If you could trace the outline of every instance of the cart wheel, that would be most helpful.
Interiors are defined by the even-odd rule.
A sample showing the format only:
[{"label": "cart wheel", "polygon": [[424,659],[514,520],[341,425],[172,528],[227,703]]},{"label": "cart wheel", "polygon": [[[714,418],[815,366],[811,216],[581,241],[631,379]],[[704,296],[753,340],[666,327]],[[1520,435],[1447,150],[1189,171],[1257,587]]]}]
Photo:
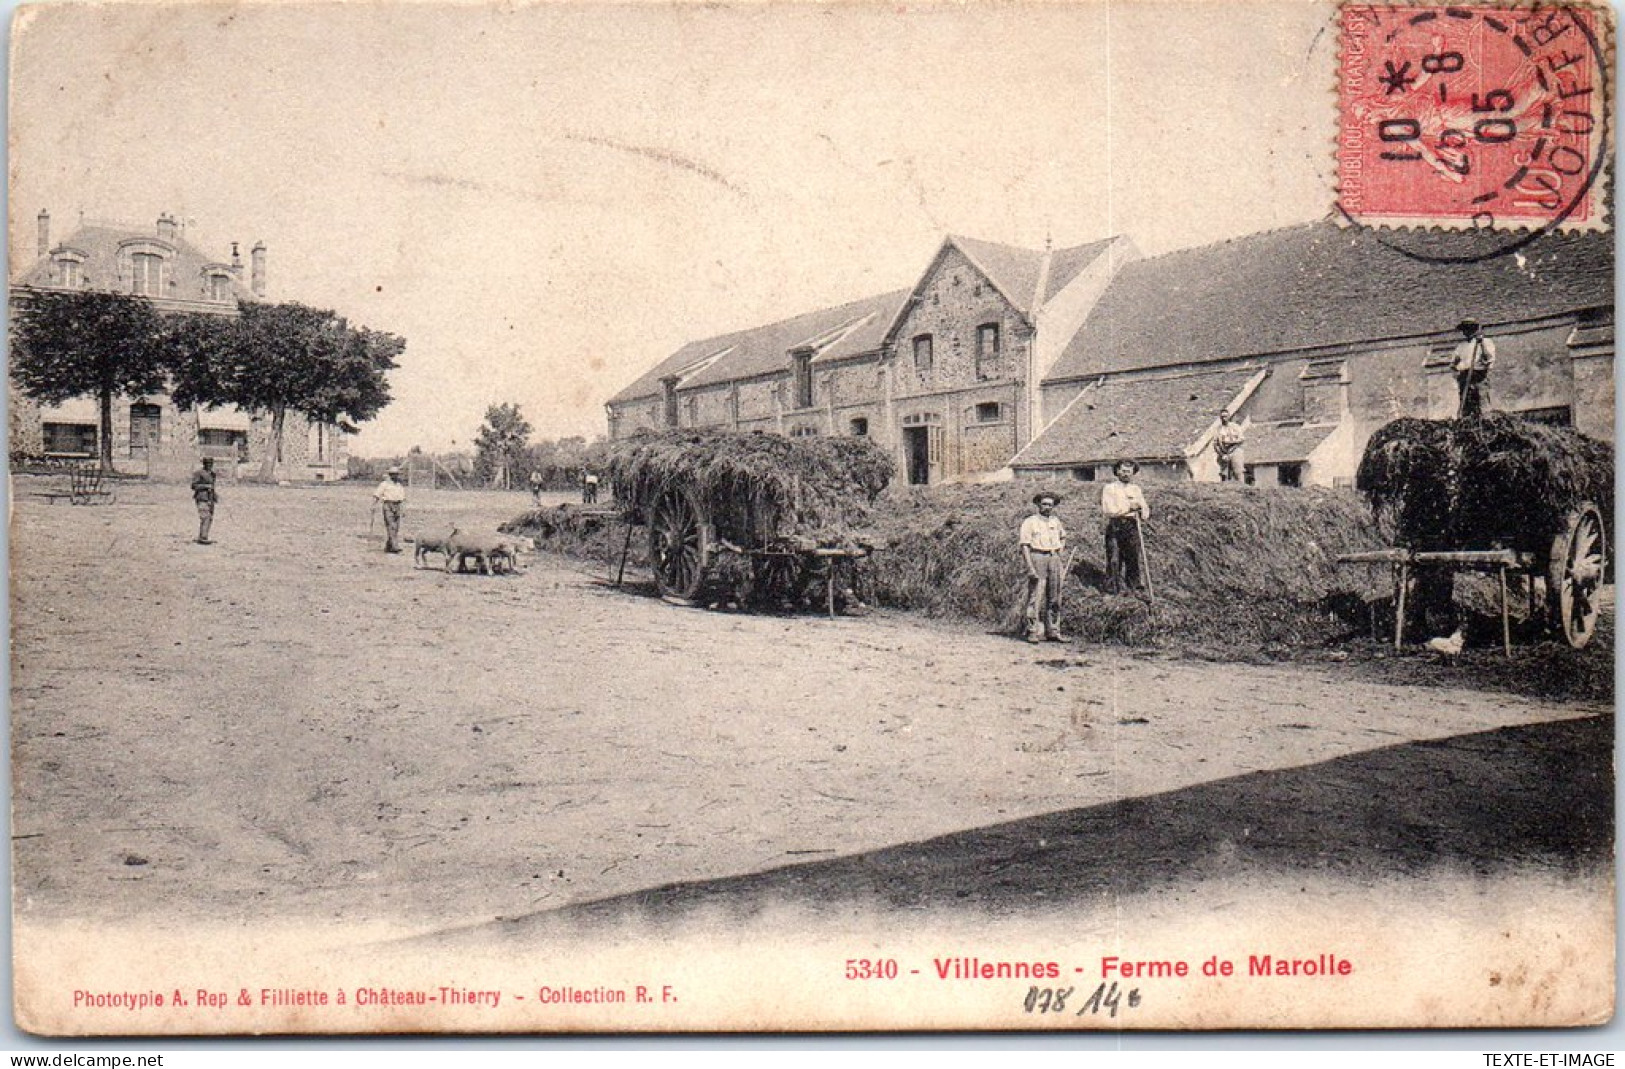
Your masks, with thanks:
[{"label": "cart wheel", "polygon": [[702,588],[713,551],[710,530],[690,494],[674,486],[661,492],[650,509],[650,560],[661,596],[687,601],[695,599]]},{"label": "cart wheel", "polygon": [[1552,629],[1563,636],[1572,648],[1583,648],[1593,636],[1600,608],[1598,595],[1605,574],[1607,545],[1602,518],[1597,508],[1588,501],[1569,513],[1553,542],[1547,571],[1547,611]]}]

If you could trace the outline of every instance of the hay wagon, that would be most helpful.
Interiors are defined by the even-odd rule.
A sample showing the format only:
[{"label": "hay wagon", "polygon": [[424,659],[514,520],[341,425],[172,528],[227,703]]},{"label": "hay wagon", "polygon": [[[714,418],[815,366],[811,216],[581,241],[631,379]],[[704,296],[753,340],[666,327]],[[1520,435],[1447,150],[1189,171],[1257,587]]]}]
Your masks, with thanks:
[{"label": "hay wagon", "polygon": [[[1552,636],[1579,650],[1588,644],[1596,631],[1609,569],[1606,517],[1612,514],[1613,459],[1611,447],[1563,428],[1542,427],[1499,414],[1477,421],[1397,421],[1374,435],[1361,466],[1360,484],[1382,516],[1385,510],[1400,546],[1339,558],[1356,562],[1392,564],[1395,582],[1395,646],[1402,644],[1407,594],[1412,574],[1419,569],[1472,570],[1496,574],[1499,587],[1503,645],[1510,656],[1509,575],[1525,579],[1529,619],[1543,621]],[[1544,588],[1544,613],[1537,605],[1537,581]]]},{"label": "hay wagon", "polygon": [[844,568],[870,555],[871,547],[855,542],[841,544],[782,534],[777,525],[776,509],[749,510],[742,516],[717,516],[710,511],[695,488],[680,481],[665,485],[649,502],[628,509],[626,521],[647,527],[649,563],[661,596],[690,605],[729,597],[758,603],[803,601],[816,580],[822,579],[824,599],[831,615],[836,611],[836,596],[852,586],[838,588]]},{"label": "hay wagon", "polygon": [[690,432],[649,438],[610,460],[612,483],[628,529],[622,567],[636,527],[646,528],[648,561],[661,597],[688,605],[729,601],[784,606],[809,602],[817,586],[831,615],[841,597],[855,597],[856,564],[873,551],[854,529],[889,477],[889,461],[869,443],[846,440],[793,440],[771,435]]}]

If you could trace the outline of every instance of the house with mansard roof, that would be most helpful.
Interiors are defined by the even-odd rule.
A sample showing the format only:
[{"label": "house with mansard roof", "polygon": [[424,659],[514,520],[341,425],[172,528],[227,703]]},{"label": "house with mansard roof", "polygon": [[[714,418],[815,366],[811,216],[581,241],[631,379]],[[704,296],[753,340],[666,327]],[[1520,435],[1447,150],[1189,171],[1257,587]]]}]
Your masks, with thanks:
[{"label": "house with mansard roof", "polygon": [[1121,237],[1064,249],[1033,250],[949,235],[911,289],[898,290],[685,345],[607,401],[611,438],[621,438],[645,429],[704,427],[768,431],[794,436],[825,434],[868,436],[893,453],[906,480],[917,484],[982,477],[1000,472],[1031,437],[1041,415],[1040,381],[1120,266],[1135,254]]},{"label": "house with mansard roof", "polygon": [[1450,360],[1463,318],[1479,321],[1499,353],[1490,380],[1490,408],[1567,425],[1605,441],[1613,439],[1613,245],[1610,233],[1544,234],[1509,254],[1495,255],[1508,237],[1492,232],[1407,232],[1403,249],[1380,233],[1322,221],[1133,261],[1121,268],[1042,381],[1043,429],[1010,463],[1019,475],[1070,473],[1082,480],[1103,478],[1117,458],[1138,459],[1147,478],[1217,479],[1211,443],[1220,410],[1230,410],[1247,431],[1246,461],[1255,484],[1349,484],[1370,433],[1396,417],[1453,417],[1458,400]]},{"label": "house with mansard roof", "polygon": [[[256,242],[246,267],[234,242],[229,259],[209,256],[186,239],[182,222],[165,212],[150,230],[118,223],[82,222],[64,239],[53,244],[50,213],[42,209],[37,218],[37,255],[10,283],[13,304],[39,290],[95,290],[136,295],[148,299],[159,314],[237,315],[239,302],[265,299],[267,283],[267,249]],[[187,478],[202,456],[214,457],[223,476],[233,478],[239,466],[255,470],[272,443],[270,420],[227,406],[182,410],[163,392],[142,398],[115,398],[112,427],[115,467],[122,472],[161,478]],[[59,404],[39,404],[12,389],[11,453],[56,458],[85,458],[99,454],[100,415],[95,397],[78,397]],[[297,413],[287,414],[279,476],[298,481],[326,481],[344,477],[348,450],[337,426],[309,421]]]}]

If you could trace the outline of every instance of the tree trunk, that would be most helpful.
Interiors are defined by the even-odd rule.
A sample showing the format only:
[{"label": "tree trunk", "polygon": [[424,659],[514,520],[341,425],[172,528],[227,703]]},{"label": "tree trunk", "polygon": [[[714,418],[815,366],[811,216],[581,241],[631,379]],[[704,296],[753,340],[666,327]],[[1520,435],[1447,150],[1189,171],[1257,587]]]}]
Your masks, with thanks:
[{"label": "tree trunk", "polygon": [[100,467],[105,472],[111,472],[113,468],[112,433],[112,392],[105,389],[99,392],[99,421],[98,450]]},{"label": "tree trunk", "polygon": [[263,482],[276,482],[276,472],[282,458],[282,446],[286,409],[282,406],[278,406],[273,409],[271,434],[266,455],[263,459],[260,476]]}]

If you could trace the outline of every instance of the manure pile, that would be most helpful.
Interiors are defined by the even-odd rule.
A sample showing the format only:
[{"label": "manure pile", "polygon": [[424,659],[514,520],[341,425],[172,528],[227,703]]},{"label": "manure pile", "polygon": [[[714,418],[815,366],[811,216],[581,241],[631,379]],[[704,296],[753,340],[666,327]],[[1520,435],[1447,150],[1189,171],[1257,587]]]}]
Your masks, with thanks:
[{"label": "manure pile", "polygon": [[1394,544],[1422,550],[1484,549],[1502,547],[1544,552],[1571,509],[1585,500],[1596,505],[1607,523],[1613,515],[1614,460],[1612,446],[1569,429],[1532,422],[1502,413],[1492,413],[1479,420],[1434,421],[1406,418],[1382,426],[1370,439],[1358,471],[1357,488],[1366,495],[1381,528]]},{"label": "manure pile", "polygon": [[1170,643],[1212,647],[1223,654],[1274,646],[1317,646],[1367,630],[1368,569],[1338,567],[1336,556],[1380,545],[1363,502],[1353,493],[1320,489],[1263,490],[1230,484],[1143,485],[1153,514],[1143,529],[1156,599],[1104,594],[1105,556],[1098,484],[1022,482],[979,486],[910,488],[887,495],[873,516],[879,550],[870,567],[876,601],[884,605],[977,620],[1012,631],[1020,629],[1026,584],[1017,531],[1039,489],[1056,490],[1064,499],[1059,511],[1075,554],[1063,601],[1062,628],[1074,639],[1135,645]]}]

